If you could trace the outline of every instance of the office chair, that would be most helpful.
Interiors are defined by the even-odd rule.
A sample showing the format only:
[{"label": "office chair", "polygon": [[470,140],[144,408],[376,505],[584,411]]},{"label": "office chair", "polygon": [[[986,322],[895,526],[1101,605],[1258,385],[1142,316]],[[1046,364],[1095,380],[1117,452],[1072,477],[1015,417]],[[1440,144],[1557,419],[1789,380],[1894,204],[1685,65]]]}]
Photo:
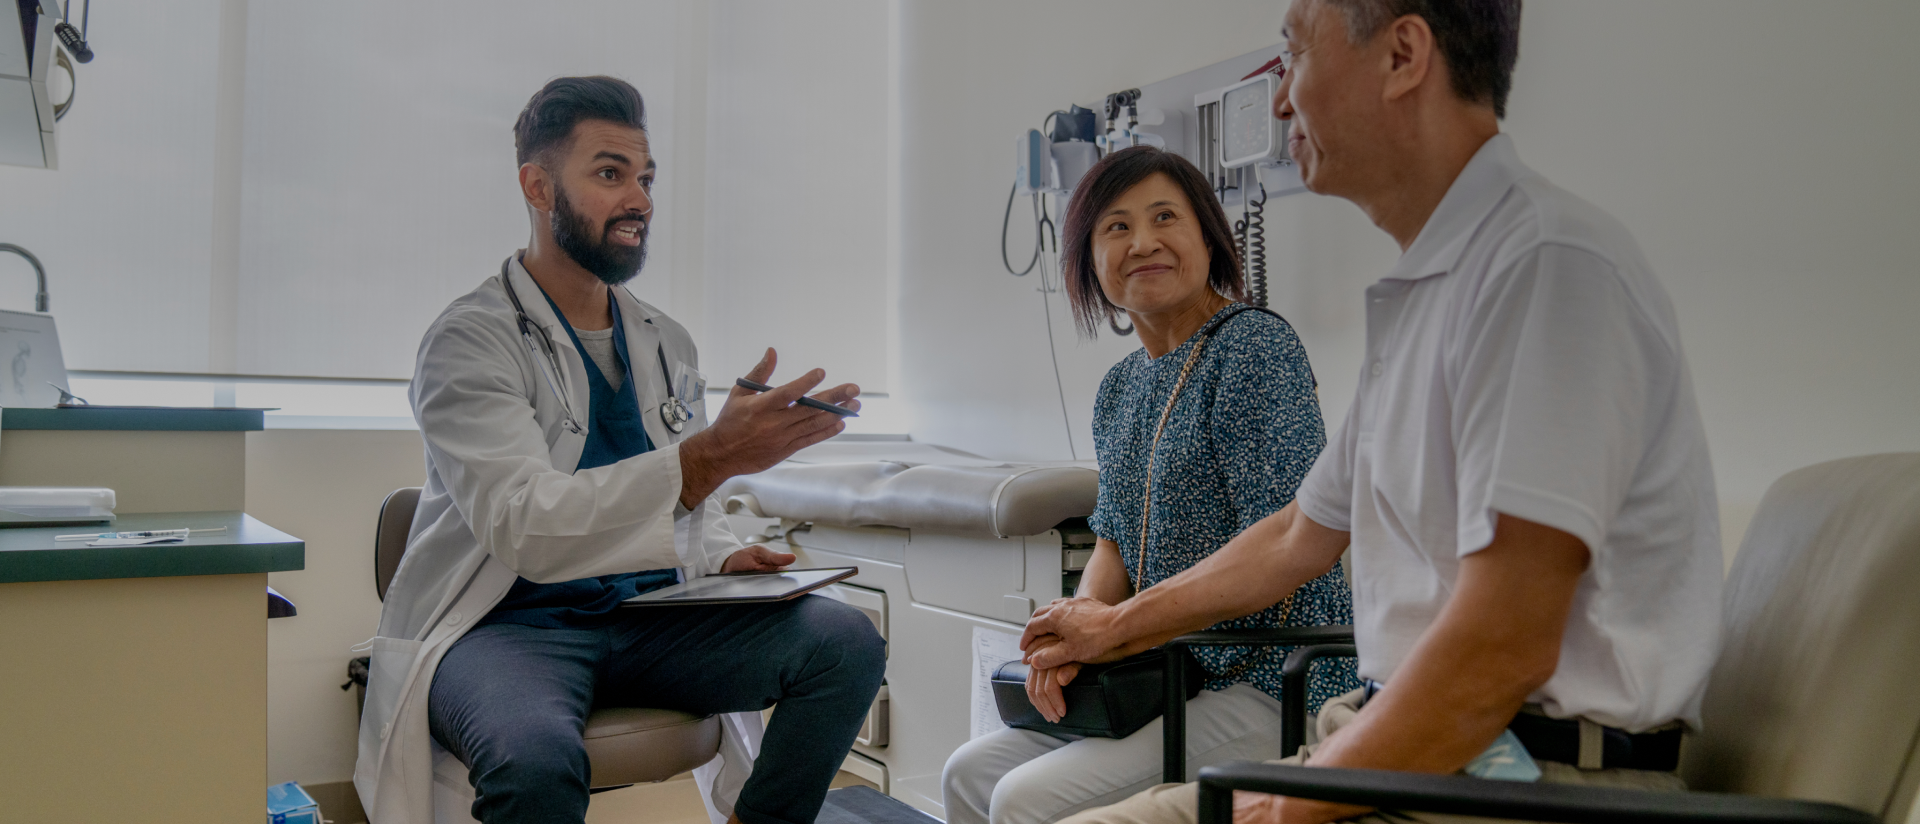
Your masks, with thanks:
[{"label": "office chair", "polygon": [[1703,701],[1703,729],[1687,741],[1679,771],[1694,792],[1659,792],[1491,781],[1473,778],[1236,762],[1200,770],[1199,824],[1230,824],[1234,789],[1393,809],[1558,822],[1751,822],[1861,824],[1907,821],[1920,787],[1920,587],[1920,452],[1857,457],[1810,466],[1785,475],[1768,490],[1744,539],[1725,588],[1723,646]]},{"label": "office chair", "polygon": [[[596,707],[587,719],[583,735],[590,763],[590,785],[595,792],[641,783],[661,782],[712,761],[718,751],[721,735],[720,718],[661,709]],[[393,491],[381,504],[375,544],[375,587],[382,600],[399,566],[408,540],[421,489],[414,486]],[[463,788],[471,794],[470,783]]]}]

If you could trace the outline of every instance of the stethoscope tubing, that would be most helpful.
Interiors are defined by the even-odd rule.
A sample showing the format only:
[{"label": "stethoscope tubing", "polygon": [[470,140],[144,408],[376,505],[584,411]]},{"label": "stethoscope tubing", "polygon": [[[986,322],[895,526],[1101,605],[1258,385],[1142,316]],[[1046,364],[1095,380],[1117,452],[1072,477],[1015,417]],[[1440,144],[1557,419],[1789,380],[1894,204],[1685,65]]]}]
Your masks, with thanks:
[{"label": "stethoscope tubing", "polygon": [[[561,367],[557,355],[557,348],[550,334],[527,314],[510,281],[511,256],[501,267],[502,285],[516,313],[516,323],[550,390],[562,404],[563,426],[575,434],[585,434],[585,427],[580,423],[564,390]],[[662,422],[674,435],[680,433],[691,418],[690,410],[674,388],[662,345],[655,350],[662,368],[662,378],[669,400],[659,408]],[[622,357],[629,385],[636,385],[629,357],[624,352]],[[530,328],[538,331],[543,345],[536,345]],[[545,364],[540,364],[542,347],[545,355]]]}]

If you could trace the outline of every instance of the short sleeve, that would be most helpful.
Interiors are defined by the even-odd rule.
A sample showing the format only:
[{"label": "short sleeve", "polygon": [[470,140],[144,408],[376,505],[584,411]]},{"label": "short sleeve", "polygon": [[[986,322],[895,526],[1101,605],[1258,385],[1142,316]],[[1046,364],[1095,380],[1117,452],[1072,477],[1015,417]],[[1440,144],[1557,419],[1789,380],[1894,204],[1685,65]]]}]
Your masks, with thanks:
[{"label": "short sleeve", "polygon": [[1209,424],[1238,532],[1274,513],[1288,504],[1325,444],[1325,432],[1307,355],[1294,332],[1285,322],[1245,312],[1230,336],[1222,333],[1222,349]]},{"label": "short sleeve", "polygon": [[1115,442],[1117,422],[1115,406],[1120,393],[1125,384],[1124,375],[1131,358],[1126,358],[1112,367],[1103,379],[1096,395],[1092,425],[1098,469],[1098,484],[1095,508],[1089,519],[1089,526],[1097,537],[1118,543],[1118,532],[1114,523],[1118,481],[1117,477],[1128,463],[1127,456],[1118,453]]},{"label": "short sleeve", "polygon": [[1301,513],[1317,524],[1338,531],[1351,532],[1351,506],[1353,497],[1355,418],[1358,402],[1350,405],[1346,418],[1327,446],[1316,459],[1296,493],[1295,501]]},{"label": "short sleeve", "polygon": [[1457,549],[1462,557],[1490,545],[1498,512],[1574,534],[1594,553],[1601,550],[1612,514],[1620,510],[1643,452],[1649,408],[1660,367],[1673,361],[1669,347],[1635,303],[1611,262],[1584,249],[1548,244],[1522,254],[1515,263],[1492,276],[1474,302],[1455,364],[1453,421],[1458,486]]}]

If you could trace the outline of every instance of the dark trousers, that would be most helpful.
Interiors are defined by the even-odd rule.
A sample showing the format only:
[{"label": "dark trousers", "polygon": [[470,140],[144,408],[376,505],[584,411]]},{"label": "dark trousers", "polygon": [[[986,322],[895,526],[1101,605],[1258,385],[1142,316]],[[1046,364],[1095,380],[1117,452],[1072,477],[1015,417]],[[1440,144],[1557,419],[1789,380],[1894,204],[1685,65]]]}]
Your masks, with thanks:
[{"label": "dark trousers", "polygon": [[429,703],[430,728],[435,739],[468,766],[476,797],[471,814],[486,824],[582,823],[589,802],[589,770],[582,737],[586,716],[594,706],[636,706],[708,714],[761,710],[779,703],[735,810],[745,824],[811,824],[881,682],[884,671],[884,643],[864,614],[839,602],[812,595],[788,602],[731,606],[652,607],[623,610],[615,624],[592,629],[553,629],[494,623],[473,629],[447,652],[434,676]]}]

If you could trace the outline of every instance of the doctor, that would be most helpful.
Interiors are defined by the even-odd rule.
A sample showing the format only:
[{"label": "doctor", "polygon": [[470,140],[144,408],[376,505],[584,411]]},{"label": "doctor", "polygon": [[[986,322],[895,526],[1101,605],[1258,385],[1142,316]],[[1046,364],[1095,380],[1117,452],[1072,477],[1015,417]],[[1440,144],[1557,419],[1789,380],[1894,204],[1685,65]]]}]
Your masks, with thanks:
[{"label": "doctor", "polygon": [[[778,604],[619,610],[620,600],[686,578],[722,572],[778,569],[795,556],[738,544],[711,494],[727,477],[759,471],[843,430],[839,416],[791,404],[825,377],[819,369],[761,396],[737,390],[711,427],[706,426],[695,348],[683,327],[620,288],[644,262],[654,174],[640,93],[622,80],[587,77],[555,79],[531,99],[514,126],[521,186],[533,227],[527,248],[438,317],[421,344],[410,396],[427,449],[427,478],[406,552],[387,594],[376,638],[355,781],[373,823],[386,824],[476,819],[485,822],[583,822],[588,802],[588,763],[581,737],[585,716],[597,702],[658,707],[704,714],[752,712],[780,705],[761,742],[757,715],[729,717],[719,762],[700,771],[711,809],[745,824],[811,823],[882,679],[883,643],[865,617],[837,602],[812,596]],[[470,811],[434,784],[456,758],[474,788]],[[814,397],[857,409],[857,387],[842,384]],[[749,377],[766,382],[775,367],[771,349]]]}]

